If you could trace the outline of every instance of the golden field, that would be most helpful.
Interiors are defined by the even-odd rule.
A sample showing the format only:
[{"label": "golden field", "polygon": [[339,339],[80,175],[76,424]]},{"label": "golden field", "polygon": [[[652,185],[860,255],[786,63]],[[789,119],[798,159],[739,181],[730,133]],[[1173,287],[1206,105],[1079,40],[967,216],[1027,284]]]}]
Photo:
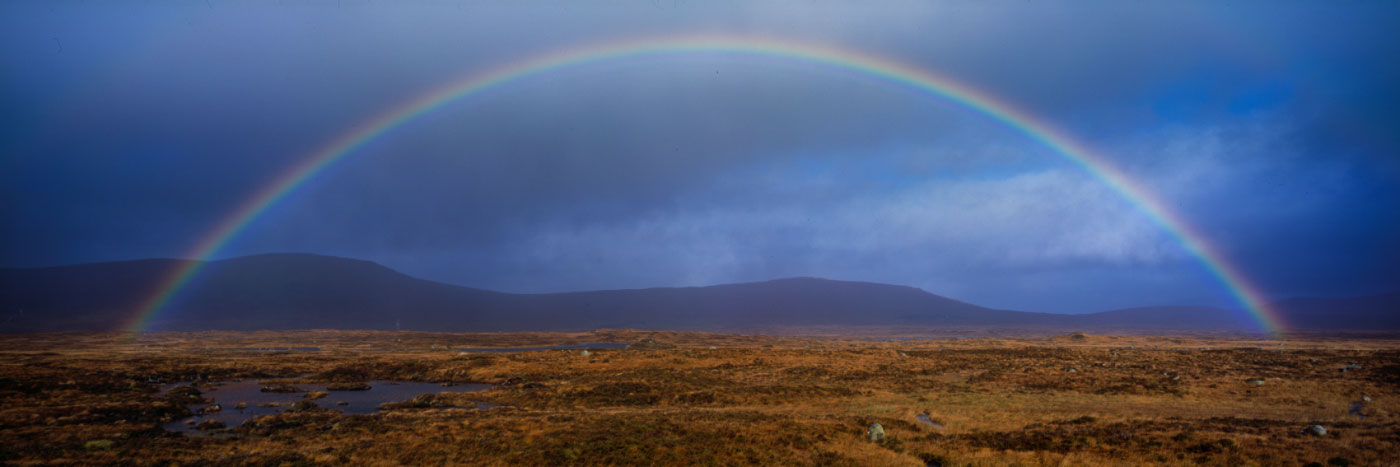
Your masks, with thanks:
[{"label": "golden field", "polygon": [[[794,465],[1198,465],[1398,465],[1400,455],[1400,340],[1316,336],[1268,340],[1210,337],[1119,337],[1076,334],[1045,337],[886,341],[835,336],[795,337],[635,331],[463,334],[394,332],[309,331],[241,333],[157,333],[134,338],[113,334],[0,335],[0,463],[15,465],[441,465],[600,465],[741,464]],[[190,434],[168,432],[161,425],[190,415],[186,401],[158,389],[193,380],[196,388],[237,380],[315,383],[384,380],[495,384],[487,391],[424,396],[369,415],[343,415],[331,403],[253,419],[244,425]],[[591,342],[636,343],[628,349],[502,353],[458,352],[459,348],[537,346]],[[315,351],[249,351],[250,347],[317,347]],[[881,423],[887,438],[871,442],[867,427]],[[1325,436],[1304,431],[1314,424],[1326,428]]]}]

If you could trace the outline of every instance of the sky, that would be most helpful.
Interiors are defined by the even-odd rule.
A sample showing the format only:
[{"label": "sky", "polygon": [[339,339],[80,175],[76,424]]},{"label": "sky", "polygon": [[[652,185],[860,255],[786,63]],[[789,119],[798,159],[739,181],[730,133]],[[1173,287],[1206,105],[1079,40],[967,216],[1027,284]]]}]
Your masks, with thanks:
[{"label": "sky", "polygon": [[[1400,59],[1400,3],[1351,1],[1108,2],[1092,1],[447,1],[9,0],[0,11],[0,267],[33,267],[157,257],[188,257],[199,241],[261,188],[337,136],[433,89],[506,64],[588,44],[694,35],[771,38],[852,50],[954,78],[1025,112],[1093,150],[1175,212],[1268,297],[1365,295],[1400,290]],[[377,139],[301,185],[213,255],[215,259],[270,252],[304,252],[368,259],[421,278],[494,290],[528,292],[704,285],[803,276],[900,284],[994,308],[1074,313],[1163,304],[1239,305],[1180,242],[1103,182],[1021,132],[955,103],[864,76],[787,60],[716,53],[668,55],[595,63],[534,77],[446,106]]]}]

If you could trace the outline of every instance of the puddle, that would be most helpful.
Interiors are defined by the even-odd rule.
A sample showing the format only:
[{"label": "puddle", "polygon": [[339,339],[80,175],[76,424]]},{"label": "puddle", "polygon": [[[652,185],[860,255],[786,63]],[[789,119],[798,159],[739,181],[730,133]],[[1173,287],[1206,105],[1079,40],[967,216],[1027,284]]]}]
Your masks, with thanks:
[{"label": "puddle", "polygon": [[916,416],[916,420],[920,423],[931,427],[937,429],[945,429],[945,427],[937,423],[933,422],[929,415],[921,413]]},{"label": "puddle", "polygon": [[627,347],[630,344],[620,343],[584,343],[582,344],[576,344],[534,347],[512,348],[460,348],[454,349],[461,352],[478,353],[503,353],[524,352],[548,350],[570,350],[587,349],[591,350],[608,349],[619,349]]},{"label": "puddle", "polygon": [[[234,382],[217,383],[213,386],[199,386],[203,397],[212,399],[221,406],[222,411],[180,419],[164,424],[166,431],[193,433],[198,433],[194,426],[205,420],[217,420],[229,428],[235,427],[253,417],[280,412],[296,402],[305,400],[305,391],[326,391],[326,383],[299,383],[293,384],[303,392],[285,393],[262,392],[263,383],[258,381],[238,381]],[[485,390],[494,386],[487,384],[459,384],[451,386],[443,386],[439,383],[415,382],[369,381],[370,389],[358,391],[327,391],[330,395],[313,401],[322,407],[341,411],[346,414],[369,414],[378,412],[380,403],[406,401],[422,394],[473,392]],[[211,404],[190,404],[189,408],[195,413]],[[162,388],[162,393],[174,387],[188,385],[181,383]],[[240,401],[248,406],[242,409],[234,408]],[[261,405],[275,403],[281,405],[276,407],[265,407]],[[485,404],[477,404],[482,408],[490,408]],[[337,405],[344,401],[347,405]]]},{"label": "puddle", "polygon": [[1356,402],[1352,402],[1351,406],[1349,410],[1349,414],[1356,415],[1358,418],[1363,419],[1367,417],[1361,412],[1364,407],[1364,403],[1358,401]]}]

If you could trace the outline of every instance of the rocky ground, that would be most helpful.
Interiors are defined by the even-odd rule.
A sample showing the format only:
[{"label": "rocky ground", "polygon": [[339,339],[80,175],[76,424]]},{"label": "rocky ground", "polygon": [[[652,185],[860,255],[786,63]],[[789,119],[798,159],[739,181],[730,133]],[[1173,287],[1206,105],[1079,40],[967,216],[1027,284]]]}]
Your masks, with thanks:
[{"label": "rocky ground", "polygon": [[[1145,463],[1239,465],[1396,465],[1400,449],[1400,341],[1313,337],[1267,340],[1066,335],[1050,338],[877,341],[868,339],[777,337],[664,332],[465,334],[312,331],[268,333],[170,333],[131,338],[118,335],[12,335],[0,337],[0,464],[217,464],[512,464],[516,465],[667,464],[997,465],[1012,464],[1115,465]],[[487,391],[418,396],[369,415],[344,415],[321,394],[236,427],[207,426],[188,434],[166,431],[161,425],[187,417],[204,396],[199,388],[231,380],[266,380],[289,384],[390,380],[495,384]],[[630,348],[502,353],[458,352],[460,348],[538,346],[588,342],[634,343]],[[192,381],[186,388],[163,392],[159,388]]]}]

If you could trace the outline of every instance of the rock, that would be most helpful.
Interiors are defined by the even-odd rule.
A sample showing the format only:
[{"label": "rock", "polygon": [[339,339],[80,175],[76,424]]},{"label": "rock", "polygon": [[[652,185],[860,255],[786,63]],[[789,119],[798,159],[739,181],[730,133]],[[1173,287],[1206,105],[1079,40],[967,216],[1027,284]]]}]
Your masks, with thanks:
[{"label": "rock", "polygon": [[206,419],[196,424],[196,429],[203,430],[207,430],[220,429],[225,428],[226,425],[222,422],[217,420],[211,419]]},{"label": "rock", "polygon": [[715,346],[710,346],[709,345],[708,350],[717,350],[717,347]]},{"label": "rock", "polygon": [[310,391],[305,394],[304,398],[311,400],[320,399],[328,396],[328,393],[324,391]]},{"label": "rock", "polygon": [[327,385],[326,390],[329,391],[362,391],[371,389],[370,385],[364,382],[342,382],[340,383],[331,383]]},{"label": "rock", "polygon": [[585,349],[580,352],[581,357],[582,356],[584,356],[586,357],[591,355],[591,352],[589,350]]},{"label": "rock", "polygon": [[1362,399],[1365,402],[1371,402],[1371,397],[1364,395],[1363,394]]},{"label": "rock", "polygon": [[1257,387],[1258,386],[1263,386],[1265,383],[1265,381],[1257,378],[1247,379],[1246,383],[1250,384]]},{"label": "rock", "polygon": [[1362,369],[1362,366],[1357,364],[1349,364],[1343,367],[1339,370],[1343,372],[1358,370]]},{"label": "rock", "polygon": [[1070,373],[1076,373],[1079,371],[1075,368],[1071,367],[1072,368],[1067,368],[1066,371]]},{"label": "rock", "polygon": [[220,404],[215,403],[201,409],[199,412],[203,414],[214,413],[221,412],[222,408]]},{"label": "rock", "polygon": [[1305,433],[1311,434],[1315,436],[1326,436],[1327,432],[1326,428],[1320,425],[1312,425],[1304,430]]},{"label": "rock", "polygon": [[291,384],[280,383],[276,384],[273,384],[262,386],[260,390],[261,392],[284,393],[297,393],[305,391]]},{"label": "rock", "polygon": [[878,442],[885,440],[885,431],[882,425],[878,423],[874,423],[867,429],[867,433],[870,440]]},{"label": "rock", "polygon": [[96,450],[104,450],[112,448],[115,444],[114,441],[107,439],[99,439],[85,442],[82,449],[91,451]]},{"label": "rock", "polygon": [[924,412],[916,415],[916,422],[920,423],[935,429],[945,429],[944,426],[934,421],[931,416],[928,412]]}]

